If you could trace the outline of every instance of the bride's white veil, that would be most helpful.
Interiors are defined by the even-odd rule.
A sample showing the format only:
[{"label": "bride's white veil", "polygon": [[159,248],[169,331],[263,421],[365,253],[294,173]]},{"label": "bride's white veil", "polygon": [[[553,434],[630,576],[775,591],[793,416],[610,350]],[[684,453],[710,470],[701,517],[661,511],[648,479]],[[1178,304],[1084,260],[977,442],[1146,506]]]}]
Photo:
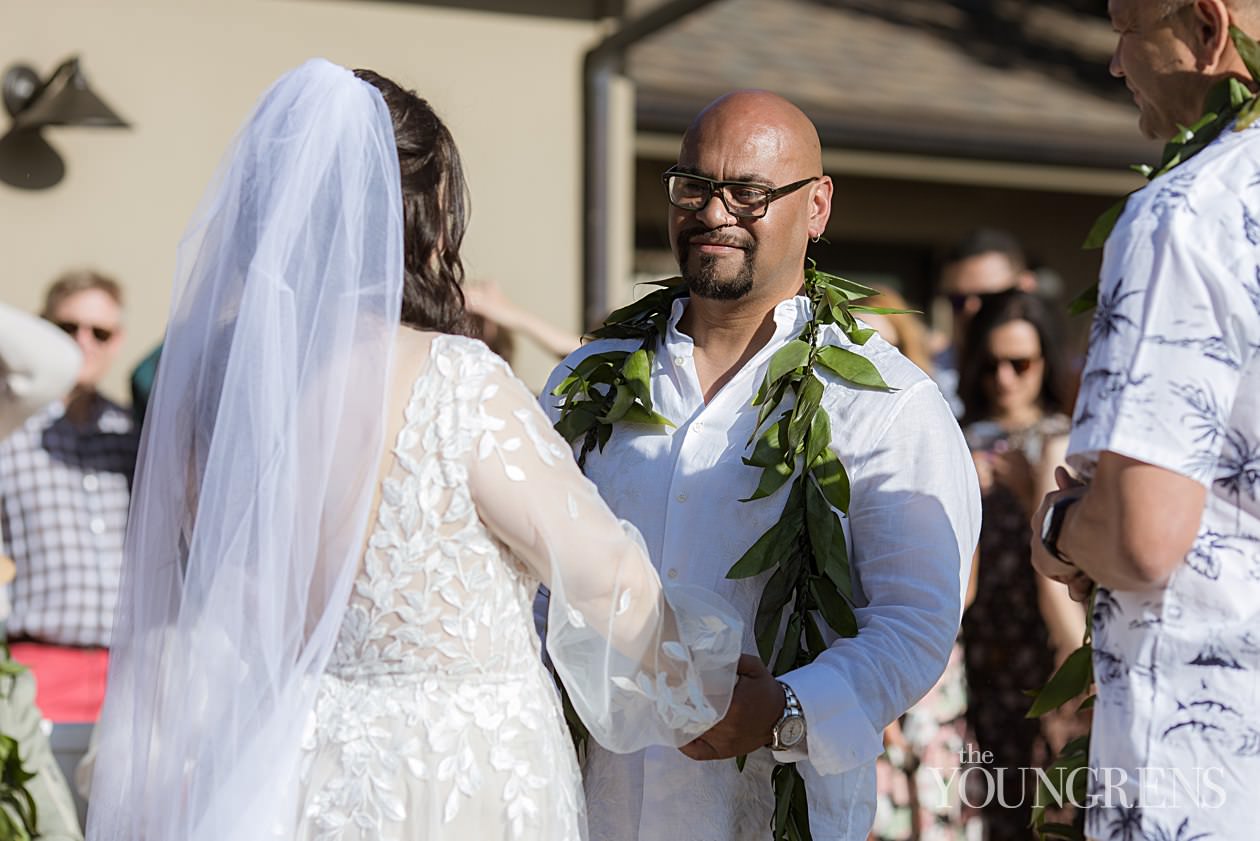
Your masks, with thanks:
[{"label": "bride's white veil", "polygon": [[400,309],[403,269],[402,207],[399,166],[390,114],[378,90],[345,69],[316,59],[285,75],[267,91],[232,146],[181,245],[170,320],[144,432],[127,537],[123,579],[91,798],[88,837],[99,841],[245,841],[286,835],[295,817],[294,782],[314,690],[333,648],[361,553],[384,441],[386,386]]}]

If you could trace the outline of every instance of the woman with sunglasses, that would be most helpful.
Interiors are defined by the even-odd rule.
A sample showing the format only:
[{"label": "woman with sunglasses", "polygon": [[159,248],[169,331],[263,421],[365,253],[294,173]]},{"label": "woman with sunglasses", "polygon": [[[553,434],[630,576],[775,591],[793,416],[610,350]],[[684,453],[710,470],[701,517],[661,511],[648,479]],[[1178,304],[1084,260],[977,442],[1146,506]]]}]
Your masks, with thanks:
[{"label": "woman with sunglasses", "polygon": [[[1040,688],[1063,659],[1080,644],[1085,620],[1081,609],[1055,584],[1034,572],[1029,561],[1029,519],[1042,495],[1054,487],[1053,470],[1063,460],[1070,423],[1066,365],[1056,323],[1048,304],[1034,294],[1013,290],[984,298],[965,335],[960,359],[959,394],[964,405],[962,426],[977,466],[982,492],[983,513],[974,601],[964,616],[962,629],[969,694],[968,719],[981,751],[993,751],[993,770],[1007,768],[1006,791],[1020,791],[1019,768],[1045,767],[1066,740],[1082,731],[1086,720],[1075,720],[1070,711],[1050,721],[1025,718],[1031,702],[1025,690]],[[1028,804],[1005,808],[995,798],[984,811],[991,838],[1029,839]],[[1025,804],[1032,798],[1007,797],[1007,802]]]}]

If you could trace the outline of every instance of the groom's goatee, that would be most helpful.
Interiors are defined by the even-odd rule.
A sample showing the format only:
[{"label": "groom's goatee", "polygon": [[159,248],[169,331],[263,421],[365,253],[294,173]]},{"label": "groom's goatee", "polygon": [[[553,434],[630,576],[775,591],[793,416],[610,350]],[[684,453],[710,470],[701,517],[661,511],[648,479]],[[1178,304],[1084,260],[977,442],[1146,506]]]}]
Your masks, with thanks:
[{"label": "groom's goatee", "polygon": [[[681,275],[692,295],[715,300],[737,300],[747,295],[753,286],[753,263],[756,249],[755,240],[742,241],[701,228],[694,227],[680,231],[676,238],[676,247]],[[698,268],[693,271],[690,266],[692,239],[701,236],[706,243],[731,246],[743,250],[743,259],[738,271],[732,276],[724,278],[718,275],[719,258],[712,255],[700,255]]]}]

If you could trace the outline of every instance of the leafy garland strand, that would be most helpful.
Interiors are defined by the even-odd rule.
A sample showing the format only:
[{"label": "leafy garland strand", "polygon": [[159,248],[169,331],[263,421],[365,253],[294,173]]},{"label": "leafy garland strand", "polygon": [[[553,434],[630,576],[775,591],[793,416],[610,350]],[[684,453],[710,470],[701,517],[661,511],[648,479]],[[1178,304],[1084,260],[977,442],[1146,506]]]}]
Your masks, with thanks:
[{"label": "leafy garland strand", "polygon": [[[1214,141],[1233,123],[1235,132],[1241,132],[1260,120],[1260,96],[1234,77],[1216,85],[1207,97],[1203,116],[1191,126],[1183,127],[1165,147],[1158,166],[1136,165],[1131,167],[1151,182],[1192,158]],[[1080,772],[1088,767],[1090,733],[1068,742],[1040,781],[1032,812],[1032,826],[1043,839],[1067,839],[1083,841],[1081,833],[1072,825],[1046,823],[1045,810],[1052,801],[1059,807],[1066,802],[1081,804],[1086,801],[1088,774]],[[1096,585],[1090,599],[1083,644],[1068,657],[1037,695],[1026,717],[1037,718],[1090,691],[1094,684],[1092,661],[1092,626],[1098,589]],[[1102,247],[1114,229],[1127,204],[1127,196],[1102,214],[1094,224],[1083,246],[1088,250]],[[1230,35],[1255,84],[1260,88],[1260,45],[1237,27],[1230,26]],[[1088,312],[1096,306],[1099,288],[1096,282],[1069,304],[1073,315]],[[1094,705],[1097,694],[1090,694],[1077,710],[1086,710]]]},{"label": "leafy garland strand", "polygon": [[[859,324],[853,312],[894,313],[901,311],[851,303],[877,293],[868,287],[817,270],[812,261],[804,273],[804,289],[813,314],[799,334],[774,354],[752,404],[759,410],[744,464],[760,470],[758,487],[745,503],[767,498],[792,482],[780,517],[727,572],[727,579],[743,579],[770,572],[757,609],[754,628],[759,654],[777,677],[811,662],[827,647],[815,614],[837,635],[850,638],[857,634],[849,561],[841,523],[849,508],[850,489],[847,471],[830,447],[832,422],[821,403],[825,386],[817,371],[819,367],[858,388],[891,391],[874,365],[859,353],[823,343],[824,326],[835,324],[856,344],[864,344],[874,331]],[[590,452],[605,447],[616,423],[674,427],[673,423],[653,410],[649,377],[657,348],[661,347],[674,301],[688,293],[680,277],[654,282],[658,289],[614,313],[591,337],[639,340],[639,349],[607,351],[584,358],[552,392],[562,400],[556,430],[579,450],[578,461],[583,467]],[[772,771],[775,804],[773,841],[811,841],[805,784],[795,764],[782,764]],[[566,713],[582,751],[586,734],[566,700]],[[781,640],[777,638],[786,611],[786,629]],[[790,391],[792,406],[783,407]]]}]

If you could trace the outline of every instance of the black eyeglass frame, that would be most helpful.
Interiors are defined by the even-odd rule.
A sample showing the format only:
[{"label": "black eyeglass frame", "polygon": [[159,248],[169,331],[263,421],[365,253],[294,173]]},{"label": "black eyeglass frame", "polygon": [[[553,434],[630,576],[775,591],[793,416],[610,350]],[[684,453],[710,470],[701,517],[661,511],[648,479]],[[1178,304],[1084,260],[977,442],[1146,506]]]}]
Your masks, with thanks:
[{"label": "black eyeglass frame", "polygon": [[116,335],[117,330],[84,323],[69,321],[51,321],[52,324],[72,338],[76,338],[80,330],[87,328],[97,343],[104,344],[110,341]]},{"label": "black eyeglass frame", "polygon": [[[738,218],[762,218],[767,214],[770,204],[774,201],[800,189],[814,181],[820,180],[822,176],[815,176],[804,179],[776,188],[760,183],[740,181],[723,181],[671,168],[663,173],[661,179],[666,191],[667,199],[672,206],[690,212],[698,212],[707,207],[714,195],[718,196],[723,206],[729,214]],[[708,194],[696,208],[680,206],[672,197],[669,182],[672,177],[683,177],[706,183],[708,187]],[[760,212],[751,213],[734,209],[730,206],[725,190],[729,187],[751,188],[765,192],[766,198],[760,206]]]}]

